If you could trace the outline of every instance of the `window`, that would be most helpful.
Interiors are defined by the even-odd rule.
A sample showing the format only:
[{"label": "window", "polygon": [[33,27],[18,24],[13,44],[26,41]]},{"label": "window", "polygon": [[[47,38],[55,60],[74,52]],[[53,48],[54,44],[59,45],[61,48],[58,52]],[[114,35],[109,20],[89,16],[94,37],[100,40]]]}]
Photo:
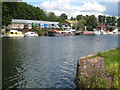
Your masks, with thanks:
[{"label": "window", "polygon": [[18,32],[14,33],[17,34],[17,33]]},{"label": "window", "polygon": [[4,29],[3,25],[2,28],[3,29]]},{"label": "window", "polygon": [[24,26],[25,29],[28,29],[28,25],[26,23]]},{"label": "window", "polygon": [[10,32],[10,34],[15,34],[12,32]]}]

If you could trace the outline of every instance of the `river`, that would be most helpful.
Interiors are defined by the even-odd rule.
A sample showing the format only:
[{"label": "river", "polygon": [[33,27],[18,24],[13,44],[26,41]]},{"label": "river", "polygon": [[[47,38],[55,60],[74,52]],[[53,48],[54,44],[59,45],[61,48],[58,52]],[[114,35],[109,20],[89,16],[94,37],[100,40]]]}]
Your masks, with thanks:
[{"label": "river", "polygon": [[116,35],[101,35],[95,36],[89,35],[85,35],[83,36],[75,36],[55,37],[33,37],[13,38],[2,38],[2,70],[3,80],[2,85],[3,83],[3,88],[75,88],[76,86],[74,82],[76,74],[77,63],[78,57],[82,57],[85,56],[99,52],[111,49],[118,47],[118,36]]}]

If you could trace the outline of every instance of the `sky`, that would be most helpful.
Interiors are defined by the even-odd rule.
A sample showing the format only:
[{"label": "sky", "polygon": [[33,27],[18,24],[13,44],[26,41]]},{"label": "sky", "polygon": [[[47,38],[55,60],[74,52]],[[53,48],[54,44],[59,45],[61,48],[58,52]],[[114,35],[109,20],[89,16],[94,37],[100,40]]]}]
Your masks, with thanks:
[{"label": "sky", "polygon": [[114,16],[118,16],[118,4],[119,0],[22,0],[22,1],[32,5],[35,6],[39,7],[47,12],[53,12],[58,16],[62,14],[63,13],[67,14],[69,18],[72,17],[76,17],[78,15],[93,15],[97,16],[99,15]]}]

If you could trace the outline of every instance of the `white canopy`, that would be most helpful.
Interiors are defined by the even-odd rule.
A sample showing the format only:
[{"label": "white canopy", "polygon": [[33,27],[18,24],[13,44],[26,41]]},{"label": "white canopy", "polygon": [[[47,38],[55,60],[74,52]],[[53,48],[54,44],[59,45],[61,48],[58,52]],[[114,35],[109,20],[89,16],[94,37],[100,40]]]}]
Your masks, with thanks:
[{"label": "white canopy", "polygon": [[18,19],[12,19],[12,23],[16,23],[20,24],[18,23],[28,24],[37,23],[50,24],[58,24],[60,22],[56,22],[46,21],[32,20],[28,20]]}]

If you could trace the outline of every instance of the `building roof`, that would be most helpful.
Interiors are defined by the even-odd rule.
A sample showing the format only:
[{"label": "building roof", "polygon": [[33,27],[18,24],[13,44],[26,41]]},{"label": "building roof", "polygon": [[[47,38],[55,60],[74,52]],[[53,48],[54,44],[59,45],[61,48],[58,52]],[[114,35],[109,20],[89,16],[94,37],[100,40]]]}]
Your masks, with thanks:
[{"label": "building roof", "polygon": [[33,20],[29,20],[17,19],[12,19],[12,23],[22,23],[26,24],[37,23],[50,24],[58,24],[59,22],[46,21]]},{"label": "building roof", "polygon": [[72,24],[74,24],[78,23],[78,21],[66,20],[68,22]]}]

